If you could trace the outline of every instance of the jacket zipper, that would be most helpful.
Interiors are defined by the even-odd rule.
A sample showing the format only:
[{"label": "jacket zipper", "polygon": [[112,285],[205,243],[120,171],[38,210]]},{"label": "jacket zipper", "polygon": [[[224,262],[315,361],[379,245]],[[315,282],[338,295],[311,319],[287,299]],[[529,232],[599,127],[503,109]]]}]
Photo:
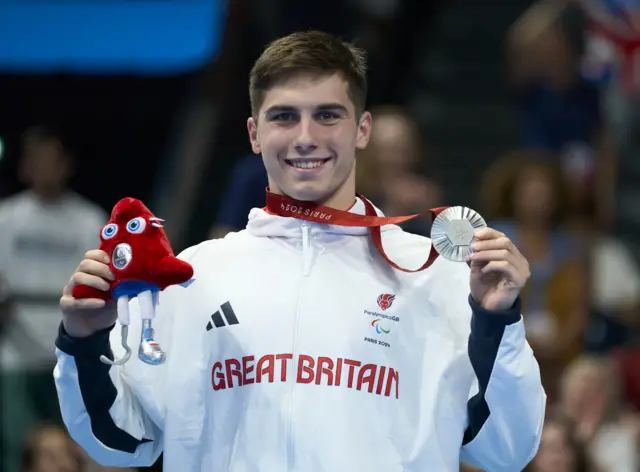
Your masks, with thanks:
[{"label": "jacket zipper", "polygon": [[301,224],[302,236],[302,257],[303,261],[302,274],[299,287],[297,304],[294,322],[293,345],[293,360],[292,367],[294,367],[292,372],[293,378],[289,406],[287,434],[288,439],[287,444],[287,464],[289,472],[294,470],[293,462],[294,452],[293,410],[294,406],[294,400],[296,389],[297,377],[298,332],[301,306],[303,297],[304,283],[309,274],[311,268],[312,252],[310,241],[310,224],[304,220]]}]

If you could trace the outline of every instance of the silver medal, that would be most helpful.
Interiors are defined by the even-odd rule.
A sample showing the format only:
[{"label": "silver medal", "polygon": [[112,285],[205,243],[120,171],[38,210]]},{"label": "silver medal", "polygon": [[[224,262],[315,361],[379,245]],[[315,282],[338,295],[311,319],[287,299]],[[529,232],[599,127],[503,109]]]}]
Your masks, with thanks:
[{"label": "silver medal", "polygon": [[115,248],[113,252],[112,257],[113,266],[117,269],[122,270],[131,262],[132,258],[132,249],[130,245],[126,243],[119,243]]},{"label": "silver medal", "polygon": [[460,206],[451,207],[443,211],[437,216],[432,225],[431,234],[432,243],[439,254],[450,261],[461,262],[467,261],[471,251],[470,246],[474,240],[475,231],[479,229],[487,226],[485,220],[475,211],[469,208]]}]

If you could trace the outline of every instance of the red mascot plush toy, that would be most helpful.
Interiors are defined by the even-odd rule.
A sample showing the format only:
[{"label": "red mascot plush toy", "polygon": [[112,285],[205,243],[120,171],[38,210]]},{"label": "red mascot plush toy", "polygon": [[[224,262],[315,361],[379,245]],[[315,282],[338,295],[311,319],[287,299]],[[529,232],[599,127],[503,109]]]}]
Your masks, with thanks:
[{"label": "red mascot plush toy", "polygon": [[141,201],[131,198],[124,198],[117,203],[113,209],[109,222],[102,228],[100,249],[106,252],[110,259],[109,266],[115,278],[107,292],[82,285],[74,287],[72,294],[75,298],[96,298],[106,300],[117,300],[118,319],[122,328],[122,343],[126,354],[120,359],[113,361],[102,355],[101,360],[108,364],[124,364],[130,358],[131,350],[127,344],[129,317],[129,300],[135,297],[139,299],[140,313],[143,322],[138,357],[144,362],[151,365],[158,365],[164,363],[166,356],[154,338],[152,323],[155,313],[158,293],[171,285],[184,284],[193,278],[193,269],[191,265],[175,257],[162,225],[162,219],[156,217]]}]

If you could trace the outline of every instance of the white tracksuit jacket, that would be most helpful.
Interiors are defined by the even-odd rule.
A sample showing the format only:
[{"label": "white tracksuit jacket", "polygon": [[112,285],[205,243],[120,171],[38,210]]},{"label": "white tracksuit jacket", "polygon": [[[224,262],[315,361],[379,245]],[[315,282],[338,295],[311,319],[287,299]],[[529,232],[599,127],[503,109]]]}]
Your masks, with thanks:
[{"label": "white tracksuit jacket", "polygon": [[[469,300],[469,268],[440,258],[428,270],[411,274],[392,269],[377,252],[366,229],[317,224],[272,215],[254,208],[246,230],[187,249],[179,256],[193,265],[195,273],[192,285],[171,287],[160,294],[155,337],[169,354],[165,366],[147,366],[134,356],[122,367],[109,367],[98,360],[102,353],[121,357],[120,329],[106,330],[84,339],[69,338],[62,327],[56,343],[58,362],[54,372],[63,418],[73,438],[99,463],[118,466],[152,465],[163,450],[165,472],[316,472],[458,471],[460,460],[493,472],[520,472],[535,455],[539,443],[546,401],[536,360],[526,340],[519,305],[502,313],[487,312]],[[429,240],[388,225],[383,228],[383,242],[390,257],[406,267],[418,267],[428,256]],[[137,349],[140,327],[133,300],[129,342]],[[365,213],[360,200],[351,211]]]}]

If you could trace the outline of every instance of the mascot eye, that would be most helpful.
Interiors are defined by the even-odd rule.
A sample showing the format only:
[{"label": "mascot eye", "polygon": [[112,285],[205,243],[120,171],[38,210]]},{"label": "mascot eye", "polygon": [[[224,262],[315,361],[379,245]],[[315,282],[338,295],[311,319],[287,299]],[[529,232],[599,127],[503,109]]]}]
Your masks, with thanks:
[{"label": "mascot eye", "polygon": [[109,239],[113,237],[117,234],[118,228],[117,224],[112,223],[107,225],[102,229],[101,235],[103,239]]},{"label": "mascot eye", "polygon": [[143,232],[145,230],[146,226],[146,221],[143,217],[138,217],[131,220],[127,223],[127,230],[131,233],[135,234],[139,234]]}]

